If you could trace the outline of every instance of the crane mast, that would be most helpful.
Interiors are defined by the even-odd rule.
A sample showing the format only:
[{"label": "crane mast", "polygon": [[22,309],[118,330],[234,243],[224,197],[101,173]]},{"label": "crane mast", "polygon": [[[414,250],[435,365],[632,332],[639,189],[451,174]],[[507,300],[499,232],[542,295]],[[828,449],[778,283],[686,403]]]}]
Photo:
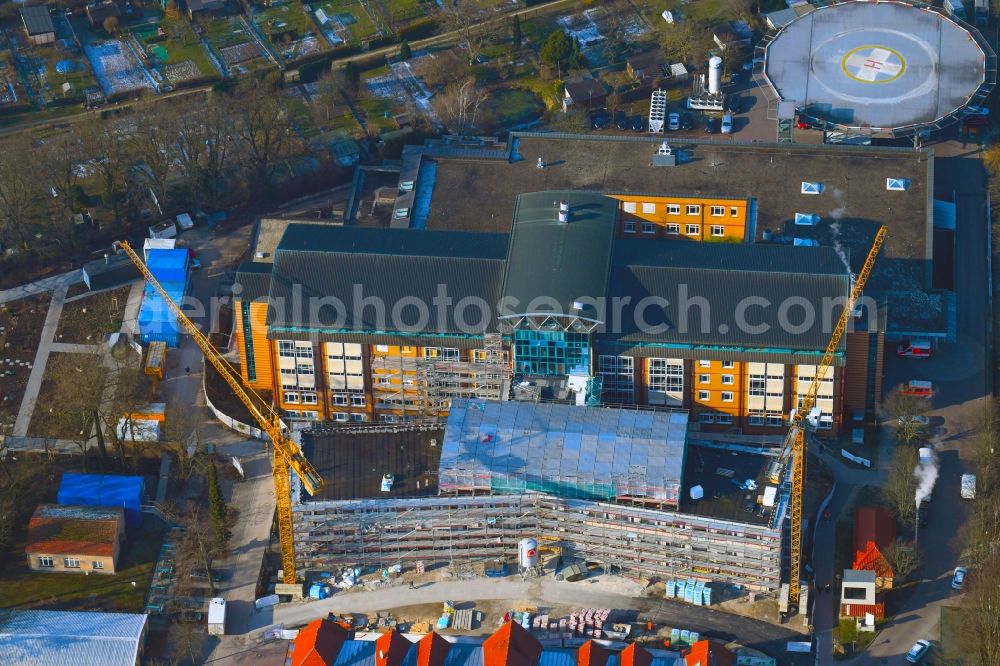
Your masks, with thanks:
[{"label": "crane mast", "polygon": [[261,429],[269,435],[273,448],[272,475],[274,480],[276,500],[276,509],[284,582],[294,584],[297,580],[292,517],[290,469],[295,471],[305,489],[313,495],[323,488],[324,481],[321,475],[305,457],[296,443],[287,436],[285,427],[276,411],[258,394],[250,388],[243,385],[238,372],[214,347],[208,339],[171,298],[143,261],[126,241],[119,241],[114,245],[127,255],[149,284],[155,289],[199,348],[208,362],[216,369],[235,395],[247,408]]},{"label": "crane mast", "polygon": [[783,464],[791,457],[792,471],[790,548],[789,600],[794,603],[800,596],[802,508],[806,469],[806,451],[805,430],[806,418],[815,405],[820,385],[832,365],[833,360],[853,313],[854,307],[870,275],[887,233],[887,227],[880,226],[863,266],[853,285],[847,302],[837,322],[809,388],[791,417],[789,429],[783,442],[779,458]]}]

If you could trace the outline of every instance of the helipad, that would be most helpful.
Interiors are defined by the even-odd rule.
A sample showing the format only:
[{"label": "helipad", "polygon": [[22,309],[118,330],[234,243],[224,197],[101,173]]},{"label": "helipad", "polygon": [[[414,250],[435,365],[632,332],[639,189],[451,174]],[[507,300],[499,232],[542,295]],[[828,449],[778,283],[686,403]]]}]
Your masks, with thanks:
[{"label": "helipad", "polygon": [[902,2],[873,2],[859,1],[827,6],[802,16],[780,30],[765,51],[764,77],[781,99],[793,101],[802,116],[843,127],[889,131],[904,128],[939,125],[988,93],[994,79],[995,65],[987,66],[987,54],[976,31],[934,11],[917,8]]}]

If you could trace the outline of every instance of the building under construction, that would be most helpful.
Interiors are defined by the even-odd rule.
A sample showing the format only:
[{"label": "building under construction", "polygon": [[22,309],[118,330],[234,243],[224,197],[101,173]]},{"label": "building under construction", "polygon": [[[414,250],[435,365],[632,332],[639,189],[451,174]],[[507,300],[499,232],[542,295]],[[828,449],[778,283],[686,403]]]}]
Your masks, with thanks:
[{"label": "building under construction", "polygon": [[453,399],[445,430],[409,428],[396,433],[313,429],[303,435],[304,452],[328,480],[322,494],[295,505],[296,554],[301,568],[326,571],[346,566],[384,567],[446,561],[457,567],[489,570],[517,561],[519,540],[538,539],[543,555],[561,556],[564,563],[585,562],[634,577],[693,578],[739,585],[754,590],[776,591],[780,584],[782,553],[781,530],[787,502],[787,483],[779,484],[769,456],[687,445],[688,414],[682,410],[643,410],[531,402]]}]

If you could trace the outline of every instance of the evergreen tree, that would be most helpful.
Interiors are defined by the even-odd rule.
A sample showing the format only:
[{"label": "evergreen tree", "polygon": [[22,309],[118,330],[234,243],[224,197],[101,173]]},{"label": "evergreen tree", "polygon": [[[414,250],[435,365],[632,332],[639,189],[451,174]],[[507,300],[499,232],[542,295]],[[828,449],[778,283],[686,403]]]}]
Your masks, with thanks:
[{"label": "evergreen tree", "polygon": [[512,35],[514,47],[516,49],[520,48],[523,38],[519,15],[515,15],[513,21],[513,31]]},{"label": "evergreen tree", "polygon": [[209,506],[212,517],[214,521],[224,523],[227,516],[227,507],[223,496],[220,482],[218,476],[218,471],[215,462],[211,461],[207,471],[209,502]]},{"label": "evergreen tree", "polygon": [[407,40],[404,39],[400,45],[399,56],[400,60],[407,60],[412,57],[412,53],[411,48]]}]

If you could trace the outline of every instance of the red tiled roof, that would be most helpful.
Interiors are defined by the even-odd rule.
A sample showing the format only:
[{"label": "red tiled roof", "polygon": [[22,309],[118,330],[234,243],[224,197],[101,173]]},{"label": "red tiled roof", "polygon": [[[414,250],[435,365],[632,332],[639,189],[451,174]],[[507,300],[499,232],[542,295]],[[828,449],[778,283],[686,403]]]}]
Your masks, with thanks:
[{"label": "red tiled roof", "polygon": [[417,655],[417,666],[442,666],[447,658],[451,643],[435,632],[428,634],[417,643],[418,654]]},{"label": "red tiled roof", "polygon": [[607,661],[610,653],[602,646],[596,643],[592,640],[588,640],[585,644],[580,647],[577,652],[577,666],[606,666]]},{"label": "red tiled roof", "polygon": [[847,603],[841,603],[840,615],[843,617],[864,618],[867,613],[873,614],[876,619],[884,619],[884,615],[885,607],[884,603],[869,604]]},{"label": "red tiled roof", "polygon": [[80,507],[78,512],[72,511],[78,507],[42,504],[38,506],[29,523],[25,552],[52,555],[62,555],[113,556],[120,522],[125,518],[122,508],[102,508]]},{"label": "red tiled roof", "polygon": [[413,644],[399,633],[394,630],[390,630],[378,638],[375,643],[376,657],[376,666],[401,666],[406,656]]},{"label": "red tiled roof", "polygon": [[347,632],[330,619],[316,619],[300,630],[294,641],[291,657],[291,666],[331,666],[335,663],[341,649],[348,636]]},{"label": "red tiled roof", "polygon": [[634,643],[632,643],[625,648],[620,654],[620,662],[621,666],[651,666],[652,660],[652,656],[650,652],[644,648]]},{"label": "red tiled roof", "polygon": [[895,521],[891,515],[883,509],[875,507],[859,507],[856,512],[854,545],[856,554],[866,550],[868,542],[873,542],[883,552],[895,542],[896,536]]},{"label": "red tiled roof", "polygon": [[857,570],[874,571],[876,575],[885,578],[891,578],[895,575],[892,566],[885,555],[879,550],[875,543],[870,541],[867,545],[866,549],[860,552],[856,553],[852,568]]},{"label": "red tiled roof", "polygon": [[535,666],[542,651],[542,645],[522,627],[518,624],[509,621],[483,642],[483,658],[484,666]]},{"label": "red tiled roof", "polygon": [[736,661],[734,653],[721,644],[706,639],[699,641],[681,653],[687,666],[733,666]]}]

